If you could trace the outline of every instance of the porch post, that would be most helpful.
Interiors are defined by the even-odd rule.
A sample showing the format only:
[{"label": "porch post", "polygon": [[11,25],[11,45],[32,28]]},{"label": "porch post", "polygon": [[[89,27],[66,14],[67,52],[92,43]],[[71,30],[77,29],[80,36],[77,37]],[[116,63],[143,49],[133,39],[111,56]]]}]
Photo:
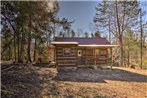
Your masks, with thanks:
[{"label": "porch post", "polygon": [[93,59],[94,63],[94,67],[96,64],[96,48],[92,49],[94,50],[93,58],[94,60]]},{"label": "porch post", "polygon": [[57,52],[56,54],[57,50],[57,47],[55,45],[54,50],[54,57],[55,67],[57,68],[58,67],[57,60]]},{"label": "porch post", "polygon": [[113,59],[112,52],[112,46],[110,49],[110,64],[112,70]]},{"label": "porch post", "polygon": [[87,65],[87,47],[85,50],[86,59],[85,57],[86,61],[86,67]]}]

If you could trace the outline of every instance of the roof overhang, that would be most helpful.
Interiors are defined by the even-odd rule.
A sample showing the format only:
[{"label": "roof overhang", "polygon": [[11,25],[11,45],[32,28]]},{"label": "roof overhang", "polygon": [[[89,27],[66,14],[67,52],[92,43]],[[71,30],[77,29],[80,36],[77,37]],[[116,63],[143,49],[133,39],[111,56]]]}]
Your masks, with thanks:
[{"label": "roof overhang", "polygon": [[71,44],[75,45],[75,44],[79,46],[80,47],[118,47],[120,45],[115,45],[107,44],[109,45],[105,44],[103,45],[91,44],[81,45],[77,42],[55,42],[55,41],[50,44],[55,45],[66,45]]},{"label": "roof overhang", "polygon": [[96,45],[90,44],[88,45],[79,45],[77,46],[84,47],[116,47],[120,45]]},{"label": "roof overhang", "polygon": [[77,42],[53,42],[50,44],[80,44]]}]

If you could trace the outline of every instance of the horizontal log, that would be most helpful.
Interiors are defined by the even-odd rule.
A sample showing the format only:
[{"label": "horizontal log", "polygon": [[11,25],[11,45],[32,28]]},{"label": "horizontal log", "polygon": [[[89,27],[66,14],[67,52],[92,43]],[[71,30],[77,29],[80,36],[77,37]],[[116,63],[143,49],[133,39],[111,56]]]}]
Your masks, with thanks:
[{"label": "horizontal log", "polygon": [[[60,49],[56,49],[56,51],[63,51],[64,48]],[[71,49],[71,51],[76,52],[78,50],[74,49]]]},{"label": "horizontal log", "polygon": [[106,62],[107,58],[98,58],[99,61],[103,60],[101,61],[105,60]]},{"label": "horizontal log", "polygon": [[68,64],[59,64],[56,66],[76,66],[76,64],[70,63]]},{"label": "horizontal log", "polygon": [[58,50],[55,52],[63,52],[63,50]]},{"label": "horizontal log", "polygon": [[62,54],[62,56],[60,53],[59,56],[58,54],[56,58],[68,58],[66,59],[71,58],[76,58],[77,55],[75,54],[67,56],[66,56]]},{"label": "horizontal log", "polygon": [[63,56],[63,54],[57,54],[57,57],[59,57]]},{"label": "horizontal log", "polygon": [[70,57],[66,56],[68,57],[55,57],[58,59],[77,59],[77,57],[73,56],[74,57],[68,56]]},{"label": "horizontal log", "polygon": [[[58,51],[55,53],[65,53],[62,51]],[[69,53],[73,53],[77,54],[77,52],[70,51],[72,52]]]},{"label": "horizontal log", "polygon": [[71,52],[77,52],[77,50],[71,50]]},{"label": "horizontal log", "polygon": [[71,61],[65,60],[67,61],[57,60],[58,63],[66,64],[67,63],[78,63],[75,61]]},{"label": "horizontal log", "polygon": [[[57,51],[56,54],[60,54],[60,53],[64,54],[64,52],[59,51],[61,52]],[[77,54],[77,52],[70,52],[70,54]]]},{"label": "horizontal log", "polygon": [[99,62],[96,64],[106,64],[108,62]]},{"label": "horizontal log", "polygon": [[77,62],[77,60],[58,60],[58,63],[63,62]]},{"label": "horizontal log", "polygon": [[63,54],[63,52],[56,52],[56,54]]}]

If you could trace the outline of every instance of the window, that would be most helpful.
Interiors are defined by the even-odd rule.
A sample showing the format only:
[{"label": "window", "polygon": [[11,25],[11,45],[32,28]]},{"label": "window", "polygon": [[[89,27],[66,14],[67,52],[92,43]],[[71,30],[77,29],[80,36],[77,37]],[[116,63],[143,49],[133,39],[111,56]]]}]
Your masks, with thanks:
[{"label": "window", "polygon": [[78,56],[82,56],[82,51],[80,50],[78,50]]},{"label": "window", "polygon": [[70,56],[71,54],[71,49],[69,48],[64,48],[63,51],[63,55],[66,56]]}]

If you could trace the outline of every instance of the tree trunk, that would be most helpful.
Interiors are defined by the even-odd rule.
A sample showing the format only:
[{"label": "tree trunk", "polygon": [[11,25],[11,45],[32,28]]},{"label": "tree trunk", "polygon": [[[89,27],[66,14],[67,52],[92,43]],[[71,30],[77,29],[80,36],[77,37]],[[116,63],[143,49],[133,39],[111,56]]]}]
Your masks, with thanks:
[{"label": "tree trunk", "polygon": [[29,32],[28,39],[28,47],[27,51],[28,61],[31,62],[31,53],[30,55],[31,47],[31,32]]},{"label": "tree trunk", "polygon": [[142,12],[140,8],[140,31],[141,29],[140,38],[140,66],[142,69],[142,57],[143,53],[141,52],[143,52],[142,48],[143,46],[143,42],[142,44],[143,40],[143,34],[142,21],[142,15],[141,14]]},{"label": "tree trunk", "polygon": [[116,2],[116,17],[117,21],[118,33],[119,42],[120,48],[120,66],[123,66],[123,54],[124,56],[123,49],[123,44],[122,37],[122,33],[120,29],[119,15],[117,14],[119,14],[118,9],[117,0]]},{"label": "tree trunk", "polygon": [[120,51],[120,66],[123,66],[124,59],[123,46],[122,38],[119,38]]},{"label": "tree trunk", "polygon": [[[127,64],[129,68],[130,66],[130,39],[128,39],[128,47],[127,45],[128,49],[127,53],[128,55],[128,64]],[[129,37],[130,37],[130,36],[129,35]]]},{"label": "tree trunk", "polygon": [[30,55],[31,47],[31,16],[28,18],[30,18],[29,21],[29,26],[28,39],[28,46],[27,53],[28,61],[31,62],[32,62],[31,59],[31,53]]},{"label": "tree trunk", "polygon": [[55,22],[54,25],[53,34],[53,38],[55,38]]},{"label": "tree trunk", "polygon": [[130,51],[128,49],[127,53],[128,51],[128,61],[127,64],[129,68],[130,66]]},{"label": "tree trunk", "polygon": [[18,59],[18,63],[20,60],[20,37],[18,33],[17,36],[17,42],[18,40],[17,45],[18,43],[17,47],[18,51],[17,53]]},{"label": "tree trunk", "polygon": [[10,53],[8,57],[8,60],[11,60],[12,56],[11,47],[9,45],[8,48]]},{"label": "tree trunk", "polygon": [[111,25],[110,22],[110,14],[109,16],[109,41],[111,44],[111,33],[110,30],[111,32],[110,28],[111,30],[110,25]]},{"label": "tree trunk", "polygon": [[34,49],[34,63],[36,60],[36,47],[37,45],[36,41],[37,39],[35,37]]},{"label": "tree trunk", "polygon": [[16,32],[14,30],[14,56],[15,62],[17,58],[16,57]]},{"label": "tree trunk", "polygon": [[22,33],[21,32],[21,36],[20,49],[20,60],[23,61],[23,54],[24,50],[23,52],[24,46],[23,48],[24,44],[23,46],[24,43],[23,43],[25,35],[24,37]]}]

